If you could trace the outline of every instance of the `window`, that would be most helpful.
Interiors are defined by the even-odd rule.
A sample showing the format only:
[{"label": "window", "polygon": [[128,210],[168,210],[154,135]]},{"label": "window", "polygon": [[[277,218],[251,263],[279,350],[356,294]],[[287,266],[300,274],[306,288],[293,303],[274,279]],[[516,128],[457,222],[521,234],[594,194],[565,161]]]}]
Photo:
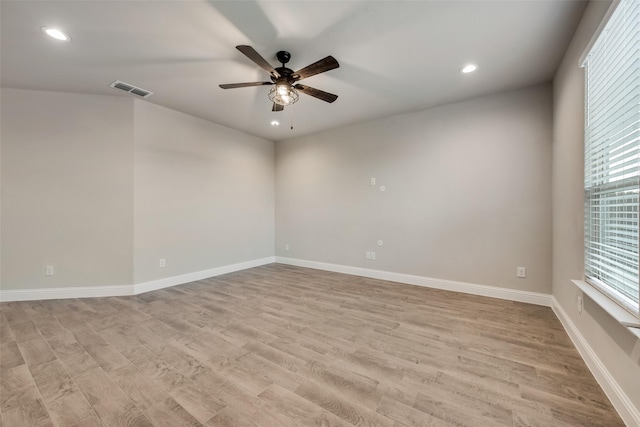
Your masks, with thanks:
[{"label": "window", "polygon": [[584,65],[586,69],[585,128],[585,279],[635,315],[639,315],[639,206],[640,184],[640,0],[621,0],[587,56]]}]

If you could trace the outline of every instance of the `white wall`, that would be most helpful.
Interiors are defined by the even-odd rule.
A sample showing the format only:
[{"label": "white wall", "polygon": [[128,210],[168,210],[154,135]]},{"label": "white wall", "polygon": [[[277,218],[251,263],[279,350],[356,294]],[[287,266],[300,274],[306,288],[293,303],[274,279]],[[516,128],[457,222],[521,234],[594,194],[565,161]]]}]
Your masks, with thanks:
[{"label": "white wall", "polygon": [[[133,101],[125,98],[7,89],[1,90],[2,189],[2,290],[57,287],[120,285],[131,283],[133,276],[133,138]],[[54,265],[55,276],[45,277],[45,265]]]},{"label": "white wall", "polygon": [[[401,115],[276,143],[276,255],[280,256],[529,291],[551,293],[551,155],[552,101],[550,84],[535,87],[475,99],[411,114]],[[526,266],[526,279],[516,279],[516,266]],[[376,251],[376,261],[365,261],[365,251]],[[370,186],[370,177],[376,177],[377,186]],[[378,191],[381,184],[387,188],[385,192]],[[376,244],[379,239],[384,241],[382,248]]]},{"label": "white wall", "polygon": [[624,393],[636,407],[636,411],[640,411],[640,342],[625,328],[620,325],[589,299],[585,297],[585,308],[582,315],[578,315],[576,301],[579,291],[570,280],[583,278],[583,205],[584,141],[584,73],[577,62],[609,6],[609,2],[597,1],[590,3],[554,79],[553,195],[553,295],[557,301]]},{"label": "white wall", "polygon": [[[274,143],[172,110],[142,101],[135,101],[135,283],[143,282],[273,256],[274,234]],[[167,268],[159,268],[159,258],[166,258]]]},{"label": "white wall", "polygon": [[[123,286],[112,293],[131,292],[134,284],[211,269],[273,256],[274,236],[274,143],[130,97],[70,94],[3,88],[1,94],[1,176],[2,180],[1,227],[1,287],[4,297],[14,298],[13,290],[50,290],[48,296],[62,296],[51,289],[83,288],[83,295],[98,295],[110,292],[85,293],[88,288]],[[55,266],[55,276],[45,277],[45,264]],[[36,292],[20,295],[34,300],[43,295]],[[167,268],[159,268],[159,258],[167,258]]]}]

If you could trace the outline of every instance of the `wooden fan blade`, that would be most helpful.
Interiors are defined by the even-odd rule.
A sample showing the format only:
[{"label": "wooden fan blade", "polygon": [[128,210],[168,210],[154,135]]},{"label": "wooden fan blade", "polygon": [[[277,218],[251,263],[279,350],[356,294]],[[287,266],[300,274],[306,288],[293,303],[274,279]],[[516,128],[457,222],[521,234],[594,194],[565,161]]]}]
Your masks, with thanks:
[{"label": "wooden fan blade", "polygon": [[272,112],[284,111],[284,106],[276,103],[274,101],[272,108]]},{"label": "wooden fan blade", "polygon": [[293,76],[295,80],[300,80],[321,73],[334,69],[339,67],[339,64],[335,58],[331,56],[328,56],[295,72]]},{"label": "wooden fan blade", "polygon": [[338,96],[318,89],[300,84],[296,84],[293,88],[303,93],[317,98],[330,103],[334,102],[338,97]]},{"label": "wooden fan blade", "polygon": [[246,83],[224,84],[220,84],[219,87],[223,89],[241,88],[244,87],[260,86],[267,85],[272,85],[275,83],[269,82],[251,82],[250,83]]},{"label": "wooden fan blade", "polygon": [[276,78],[276,79],[281,77],[279,73],[256,51],[250,46],[244,45],[240,45],[235,47],[255,63]]}]

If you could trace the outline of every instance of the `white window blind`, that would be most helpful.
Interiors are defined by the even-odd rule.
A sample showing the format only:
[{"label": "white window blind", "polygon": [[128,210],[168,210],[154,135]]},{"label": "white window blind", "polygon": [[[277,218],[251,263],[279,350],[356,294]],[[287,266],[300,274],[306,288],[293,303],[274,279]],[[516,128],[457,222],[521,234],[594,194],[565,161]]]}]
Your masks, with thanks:
[{"label": "white window blind", "polygon": [[585,280],[595,286],[635,315],[639,315],[639,206],[640,184],[640,0],[621,0],[586,58],[585,163]]}]

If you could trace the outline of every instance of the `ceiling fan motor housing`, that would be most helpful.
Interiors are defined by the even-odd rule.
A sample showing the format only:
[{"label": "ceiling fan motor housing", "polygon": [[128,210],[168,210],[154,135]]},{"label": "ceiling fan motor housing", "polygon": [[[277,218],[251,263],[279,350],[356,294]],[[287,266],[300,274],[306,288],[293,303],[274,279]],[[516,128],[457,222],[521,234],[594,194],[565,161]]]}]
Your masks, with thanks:
[{"label": "ceiling fan motor housing", "polygon": [[278,61],[282,63],[282,67],[274,68],[281,77],[282,78],[276,79],[272,76],[272,80],[275,83],[292,83],[300,78],[298,75],[294,73],[294,71],[284,65],[290,61],[291,55],[288,51],[278,51],[276,55]]},{"label": "ceiling fan motor housing", "polygon": [[294,71],[286,67],[278,67],[274,69],[278,72],[277,73],[281,76],[280,78],[276,78],[272,76],[271,77],[272,81],[275,83],[283,82],[287,82],[291,83],[293,79],[294,80],[297,80],[296,75],[294,75]]}]

